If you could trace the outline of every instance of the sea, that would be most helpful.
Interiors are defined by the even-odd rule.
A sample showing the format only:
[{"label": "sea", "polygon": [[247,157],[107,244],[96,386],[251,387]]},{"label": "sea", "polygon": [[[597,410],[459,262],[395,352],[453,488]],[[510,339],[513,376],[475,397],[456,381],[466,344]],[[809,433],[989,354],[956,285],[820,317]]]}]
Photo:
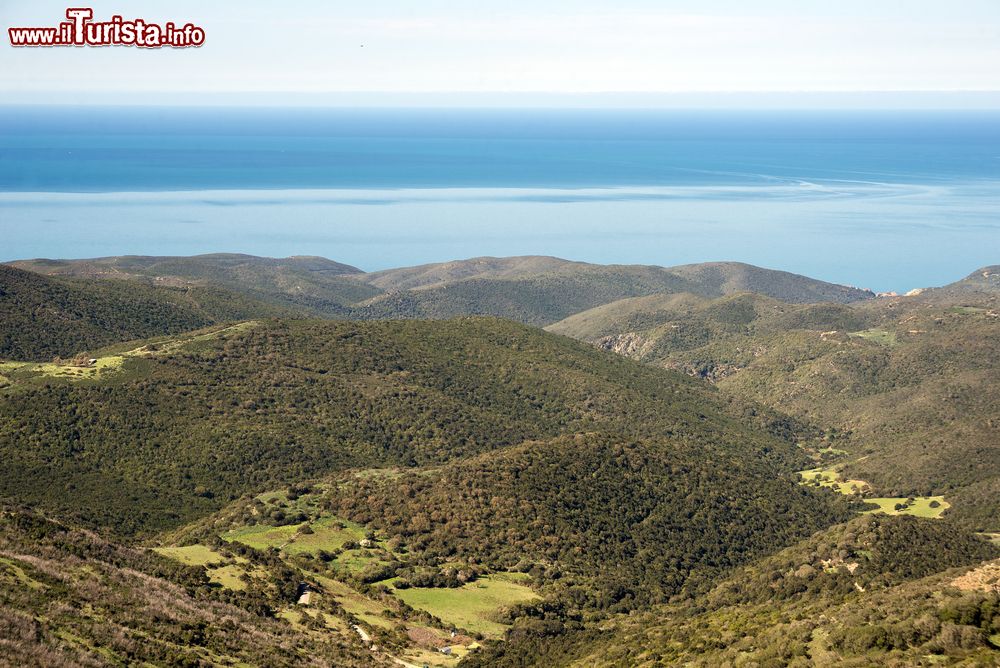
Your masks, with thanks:
[{"label": "sea", "polygon": [[1000,111],[737,111],[565,109],[418,109],[0,106],[0,260],[237,252],[271,256],[320,255],[370,270],[480,256],[551,255],[588,262],[669,265],[721,260],[740,261],[880,291],[900,291],[952,282],[985,265],[1000,264]]}]

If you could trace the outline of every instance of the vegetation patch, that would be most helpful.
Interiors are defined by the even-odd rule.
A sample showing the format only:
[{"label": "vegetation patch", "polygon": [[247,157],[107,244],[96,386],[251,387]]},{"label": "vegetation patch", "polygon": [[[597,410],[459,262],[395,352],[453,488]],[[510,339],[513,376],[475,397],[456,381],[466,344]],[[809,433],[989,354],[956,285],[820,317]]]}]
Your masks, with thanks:
[{"label": "vegetation patch", "polygon": [[22,586],[35,590],[40,590],[45,588],[44,584],[30,577],[15,561],[5,558],[0,558],[0,582],[6,582],[13,585]]},{"label": "vegetation patch", "polygon": [[874,328],[866,330],[848,333],[852,337],[859,338],[888,347],[894,347],[898,345],[897,334],[894,332],[878,328]]},{"label": "vegetation patch", "polygon": [[291,538],[289,543],[283,547],[285,552],[292,555],[302,553],[316,554],[322,550],[331,552],[342,549],[347,544],[364,540],[365,534],[365,529],[356,523],[344,521],[332,516],[326,516],[305,525],[309,527],[308,533],[300,529]]},{"label": "vegetation patch", "polygon": [[0,385],[7,384],[12,384],[19,380],[28,380],[38,378],[55,378],[73,380],[93,380],[121,370],[125,360],[122,355],[110,355],[96,358],[90,358],[73,361],[56,361],[49,363],[23,362],[12,361],[0,362],[0,371],[7,375],[1,376]]},{"label": "vegetation patch", "polygon": [[803,480],[803,484],[811,484],[830,488],[839,493],[847,495],[861,494],[870,487],[866,481],[860,480],[843,480],[837,470],[832,468],[825,469],[819,468],[798,472]]},{"label": "vegetation patch", "polygon": [[298,530],[303,524],[297,524],[277,527],[265,525],[247,526],[225,532],[219,537],[228,542],[238,542],[259,550],[265,550],[272,547],[282,549],[293,540]]},{"label": "vegetation patch", "polygon": [[247,584],[243,577],[247,572],[243,566],[238,564],[231,564],[215,568],[211,568],[207,570],[208,575],[211,582],[216,583],[227,589],[241,591],[247,588]]},{"label": "vegetation patch", "polygon": [[874,513],[883,513],[891,515],[910,515],[927,518],[938,518],[951,506],[942,496],[933,496],[929,497],[892,497],[870,498],[865,499],[865,503],[874,504],[878,507],[865,512]]},{"label": "vegetation patch", "polygon": [[201,566],[209,566],[223,563],[227,560],[225,556],[207,546],[206,545],[194,545],[179,547],[162,547],[154,548],[154,551],[162,555],[188,565]]},{"label": "vegetation patch", "polygon": [[394,591],[395,595],[414,608],[423,610],[458,628],[489,636],[501,636],[508,626],[494,620],[503,608],[536,600],[540,598],[532,589],[520,583],[524,579],[498,572],[457,588],[409,588]]}]

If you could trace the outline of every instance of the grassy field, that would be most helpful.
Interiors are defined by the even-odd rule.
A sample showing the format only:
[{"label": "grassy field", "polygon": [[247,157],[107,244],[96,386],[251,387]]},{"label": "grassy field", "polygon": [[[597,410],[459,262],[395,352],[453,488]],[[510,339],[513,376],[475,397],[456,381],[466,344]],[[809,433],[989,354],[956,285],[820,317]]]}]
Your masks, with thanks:
[{"label": "grassy field", "polygon": [[236,564],[233,564],[216,568],[208,569],[209,580],[218,584],[225,588],[240,591],[246,589],[247,583],[240,578],[247,570],[241,566]]},{"label": "grassy field", "polygon": [[18,586],[24,586],[30,589],[39,590],[44,589],[45,585],[28,576],[23,569],[11,560],[4,558],[0,558],[0,583],[12,584]]},{"label": "grassy field", "polygon": [[238,542],[260,550],[276,547],[282,548],[294,538],[301,525],[289,525],[278,527],[263,525],[254,525],[231,530],[221,534],[220,538],[228,542]]},{"label": "grassy field", "polygon": [[450,668],[457,665],[459,659],[459,655],[455,654],[451,656],[442,654],[441,652],[427,649],[411,650],[405,654],[400,658],[409,663],[418,666],[426,666],[429,668]]},{"label": "grassy field", "polygon": [[[305,553],[315,554],[322,550],[333,551],[341,548],[349,541],[359,541],[365,537],[365,530],[360,525],[331,516],[325,516],[311,522],[276,527],[268,525],[257,525],[240,527],[223,533],[219,536],[228,542],[238,542],[260,550],[277,547],[287,554],[291,555]],[[358,570],[372,560],[363,556],[359,550],[347,550],[338,561],[342,567]],[[300,530],[307,525],[314,533],[304,533]]]},{"label": "grassy field", "polygon": [[799,472],[805,484],[817,482],[824,487],[828,487],[842,494],[848,495],[858,493],[869,487],[868,482],[861,480],[842,480],[839,473],[836,469],[824,469],[818,468]]},{"label": "grassy field", "polygon": [[398,622],[385,617],[385,605],[369,598],[352,589],[345,584],[333,579],[316,574],[310,574],[310,578],[314,579],[323,589],[321,596],[328,596],[333,598],[342,605],[345,611],[357,617],[370,625],[387,629],[393,629]]},{"label": "grassy field", "polygon": [[92,380],[120,370],[125,360],[124,356],[118,355],[110,355],[96,358],[96,363],[89,366],[78,366],[70,364],[41,363],[27,362],[0,362],[0,376],[8,382],[0,384],[14,383],[20,379],[43,378],[60,378],[72,380]]},{"label": "grassy field", "polygon": [[313,534],[296,533],[292,538],[292,542],[285,546],[284,551],[289,554],[308,553],[315,554],[321,550],[332,551],[341,548],[349,541],[361,541],[365,535],[364,527],[352,522],[343,521],[335,517],[323,517],[309,524]]},{"label": "grassy field", "polygon": [[181,547],[169,547],[153,548],[157,553],[189,565],[205,567],[210,581],[225,588],[239,591],[246,589],[247,583],[240,577],[248,572],[246,560],[238,557],[233,560],[237,563],[226,563],[230,559],[204,545],[193,545]]},{"label": "grassy field", "polygon": [[[943,512],[949,508],[950,504],[944,500],[944,496],[933,496],[929,497],[915,497],[912,504],[907,504],[907,499],[900,497],[888,497],[864,498],[865,502],[876,506],[865,512],[895,515],[905,514],[928,518],[939,518]],[[812,484],[817,481],[821,486],[830,488],[842,494],[849,495],[868,489],[869,485],[866,481],[858,480],[841,480],[839,472],[835,469],[822,469],[818,468],[799,472],[802,479],[803,484]],[[898,504],[902,504],[907,507],[898,510],[894,507]],[[930,506],[936,502],[937,506]]]},{"label": "grassy field", "polygon": [[181,547],[166,547],[154,548],[154,551],[162,555],[189,565],[202,566],[207,566],[223,563],[227,559],[221,554],[204,545],[193,545]]},{"label": "grassy field", "polygon": [[856,332],[848,334],[852,337],[864,339],[884,346],[891,347],[898,345],[897,336],[895,332],[891,332],[883,329],[875,328]]},{"label": "grassy field", "polygon": [[122,371],[127,359],[162,355],[179,349],[214,339],[229,333],[234,333],[246,330],[258,324],[254,320],[225,327],[202,331],[193,335],[159,337],[149,344],[134,348],[135,343],[110,346],[92,356],[96,361],[93,365],[79,366],[68,363],[59,364],[46,362],[0,361],[0,387],[15,386],[19,383],[43,382],[47,379],[61,379],[73,381],[99,380]]},{"label": "grassy field", "polygon": [[[939,518],[944,511],[950,507],[949,503],[945,501],[943,496],[935,496],[931,497],[915,497],[914,502],[902,510],[895,510],[896,504],[906,504],[907,498],[897,497],[869,498],[864,501],[870,504],[876,504],[878,508],[874,508],[866,512],[879,512],[891,515],[905,514],[928,518]],[[931,507],[931,503],[937,501],[937,507]]]},{"label": "grassy field", "polygon": [[538,595],[523,583],[524,577],[520,574],[494,574],[458,588],[414,588],[395,590],[397,596],[412,607],[426,611],[447,623],[466,630],[496,637],[502,635],[507,627],[491,619],[500,608],[537,599]]}]

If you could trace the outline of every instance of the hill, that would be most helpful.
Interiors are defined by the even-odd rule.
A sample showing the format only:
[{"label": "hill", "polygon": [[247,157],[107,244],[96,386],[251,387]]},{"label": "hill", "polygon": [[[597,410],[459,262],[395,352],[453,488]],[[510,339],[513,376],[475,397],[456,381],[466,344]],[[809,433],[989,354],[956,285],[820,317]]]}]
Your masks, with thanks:
[{"label": "hill", "polygon": [[1000,465],[997,448],[998,374],[1000,319],[995,296],[966,294],[957,298],[933,291],[916,297],[873,300],[851,305],[790,305],[756,295],[743,295],[713,300],[671,295],[621,301],[575,315],[550,327],[550,331],[570,335],[645,362],[710,379],[723,391],[744,400],[753,400],[830,430],[823,457],[844,477],[870,482],[872,495],[898,498],[944,496],[951,504],[948,513],[981,530],[997,530]]},{"label": "hill", "polygon": [[237,254],[209,254],[190,257],[125,256],[79,260],[55,260],[39,259],[14,262],[12,266],[51,276],[70,276],[93,279],[113,278],[150,284],[186,287],[197,286],[215,286],[241,294],[254,300],[314,315],[341,315],[346,305],[372,297],[381,291],[353,279],[362,273],[357,268],[318,257],[301,256],[277,259]]},{"label": "hill", "polygon": [[977,292],[995,294],[1000,293],[1000,265],[994,265],[979,269],[963,279],[947,285],[939,290],[943,292],[948,293]]},{"label": "hill", "polygon": [[443,319],[471,315],[501,317],[533,325],[547,325],[581,311],[627,297],[682,292],[715,297],[748,290],[793,303],[824,301],[847,303],[872,297],[870,292],[823,282],[802,276],[735,263],[710,263],[669,268],[637,265],[597,265],[546,257],[480,258],[382,271],[366,274],[353,267],[321,258],[301,257],[278,259],[217,253],[187,258],[126,256],[85,260],[30,260],[15,262],[13,266],[47,275],[94,279],[119,278],[156,285],[189,286],[214,286],[306,315],[354,319]]},{"label": "hill", "polygon": [[713,263],[669,268],[633,265],[595,265],[562,261],[551,258],[487,258],[371,274],[380,287],[391,289],[396,285],[415,288],[378,296],[360,305],[354,313],[358,318],[444,318],[469,314],[497,316],[539,326],[549,324],[590,308],[625,298],[664,293],[689,293],[702,296],[720,296],[748,290],[793,303],[822,301],[847,302],[869,299],[872,293],[791,274],[738,263]]},{"label": "hill", "polygon": [[387,665],[361,645],[348,627],[293,624],[274,617],[268,606],[274,597],[244,593],[240,597],[210,586],[203,567],[183,565],[149,550],[119,545],[91,533],[22,509],[0,508],[0,664],[56,667],[122,665],[188,665],[335,666],[353,667]]},{"label": "hill", "polygon": [[248,318],[288,315],[288,311],[211,286],[183,288],[158,288],[116,280],[98,281],[52,278],[0,264],[0,358],[24,361],[49,361],[57,356],[70,357],[111,343],[191,330],[215,323]]},{"label": "hill", "polygon": [[439,469],[356,480],[332,493],[328,506],[335,514],[369,525],[427,559],[478,563],[492,570],[531,570],[543,591],[575,610],[631,610],[668,599],[685,588],[698,588],[727,570],[848,516],[847,506],[829,505],[819,497],[800,493],[763,442],[740,441],[736,432],[718,431],[710,443],[693,437],[688,430],[674,430],[671,435],[625,438],[602,434],[581,434],[531,442],[451,463]]},{"label": "hill", "polygon": [[400,291],[440,286],[462,280],[473,279],[513,279],[546,274],[565,269],[593,266],[584,263],[543,256],[521,256],[504,258],[490,257],[482,257],[372,272],[365,275],[364,281],[386,291]]},{"label": "hill", "polygon": [[131,532],[176,526],[212,511],[244,493],[354,467],[435,465],[532,441],[595,432],[625,440],[646,435],[667,436],[710,448],[719,443],[742,443],[749,458],[766,449],[783,459],[786,472],[808,462],[793,445],[770,436],[739,407],[717,398],[712,388],[682,375],[647,367],[538,330],[490,318],[439,322],[340,323],[332,321],[269,321],[158,340],[138,348],[119,347],[98,353],[98,370],[88,376],[58,375],[45,368],[23,367],[4,372],[9,382],[0,405],[0,453],[8,464],[0,477],[0,496],[79,514],[85,520]]},{"label": "hill", "polygon": [[542,618],[524,619],[509,633],[507,645],[495,645],[486,653],[470,658],[466,665],[507,668],[533,666],[575,666],[740,665],[743,661],[762,666],[805,665],[872,666],[917,665],[994,665],[999,655],[1000,593],[962,583],[958,576],[987,559],[995,558],[998,549],[946,524],[913,518],[868,516],[832,528],[735,572],[701,597],[590,625],[570,625]]}]

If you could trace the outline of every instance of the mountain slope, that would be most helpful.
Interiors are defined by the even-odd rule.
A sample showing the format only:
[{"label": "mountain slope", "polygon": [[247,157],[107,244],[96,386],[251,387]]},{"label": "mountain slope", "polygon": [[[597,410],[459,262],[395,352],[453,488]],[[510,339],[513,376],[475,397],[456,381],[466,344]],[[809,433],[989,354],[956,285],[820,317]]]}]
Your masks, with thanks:
[{"label": "mountain slope", "polygon": [[374,477],[339,486],[328,506],[336,513],[375,527],[380,533],[401,539],[408,549],[428,559],[471,561],[498,570],[532,570],[542,587],[575,608],[625,611],[667,600],[685,588],[702,586],[718,574],[848,516],[847,505],[805,493],[769,454],[770,444],[740,440],[736,433],[717,432],[711,442],[704,442],[681,430],[668,435],[623,439],[619,436],[590,433],[532,442],[445,465],[442,469],[404,474],[389,479]]},{"label": "mountain slope", "polygon": [[122,278],[159,285],[196,286],[213,285],[308,315],[357,319],[429,318],[440,319],[470,315],[501,317],[533,325],[547,325],[583,310],[624,298],[668,292],[683,292],[714,297],[748,291],[795,303],[822,301],[849,302],[871,298],[872,293],[792,274],[738,263],[710,263],[669,268],[637,265],[598,265],[537,256],[498,258],[485,257],[363,274],[355,268],[320,258],[300,257],[277,259],[219,253],[187,258],[126,256],[85,260],[30,260],[13,263],[17,267],[45,274],[92,278]]},{"label": "mountain slope", "polygon": [[189,286],[215,286],[239,293],[256,300],[316,315],[336,315],[342,313],[344,306],[377,295],[381,290],[353,279],[362,273],[357,268],[323,258],[302,256],[278,259],[236,254],[210,254],[190,257],[123,256],[82,260],[28,260],[11,263],[16,267],[48,275],[81,277],[95,279],[117,278],[144,282],[156,285]]},{"label": "mountain slope", "polygon": [[411,272],[400,270],[373,275],[381,287],[392,286],[394,281],[417,289],[391,292],[363,303],[356,311],[357,318],[445,318],[466,314],[493,315],[536,325],[546,325],[593,307],[626,298],[662,293],[686,293],[713,297],[749,291],[794,303],[821,301],[846,302],[868,299],[873,295],[865,291],[826,283],[802,276],[735,263],[714,263],[667,268],[635,265],[593,265],[530,257],[501,259],[487,258],[417,268]]},{"label": "mountain slope", "polygon": [[807,461],[794,447],[749,424],[741,409],[717,398],[710,386],[674,373],[646,367],[576,342],[512,323],[485,318],[440,322],[339,323],[331,321],[270,321],[167,340],[128,352],[110,351],[116,365],[90,379],[53,377],[44,371],[12,373],[0,405],[0,453],[8,464],[0,476],[0,495],[81,514],[86,520],[115,526],[125,532],[176,526],[209,512],[243,493],[352,467],[434,465],[535,440],[595,432],[625,439],[647,435],[669,435],[694,444],[745,443],[747,455],[767,449],[790,471]]},{"label": "mountain slope", "polygon": [[941,292],[953,294],[967,292],[975,292],[995,294],[1000,293],[1000,265],[994,265],[979,269],[963,279],[940,288]]},{"label": "mountain slope", "polygon": [[558,258],[542,256],[520,256],[503,258],[485,257],[393,269],[369,273],[364,276],[365,282],[387,291],[397,291],[436,287],[446,284],[468,279],[513,279],[550,273],[575,267],[587,267],[586,263],[569,261]]},{"label": "mountain slope", "polygon": [[1000,471],[998,381],[997,364],[1000,359],[1000,310],[994,296],[966,294],[957,298],[933,291],[917,297],[885,299],[850,305],[788,305],[751,294],[712,300],[663,296],[622,301],[575,315],[549,327],[550,331],[571,335],[642,361],[714,380],[725,393],[759,402],[839,433],[834,449],[846,452],[839,459],[843,476],[870,482],[883,497],[944,496],[953,506],[946,512],[983,530],[1000,529],[997,524]]},{"label": "mountain slope", "polygon": [[92,533],[76,529],[29,511],[0,508],[0,665],[61,667],[123,665],[182,665],[337,666],[352,667],[385,665],[360,644],[348,628],[324,628],[320,632],[273,618],[266,609],[254,610],[249,597],[229,602],[208,584],[203,568],[181,565],[149,551],[112,543]]},{"label": "mountain slope", "polygon": [[19,360],[50,360],[56,356],[70,356],[112,343],[196,329],[214,323],[245,318],[287,315],[288,311],[243,297],[215,287],[179,288],[156,288],[117,280],[95,281],[50,278],[0,264],[0,357]]},{"label": "mountain slope", "polygon": [[563,624],[541,618],[521,620],[508,636],[508,644],[492,646],[487,653],[468,659],[467,665],[506,668],[537,666],[638,666],[685,665],[703,667],[726,665],[814,666],[995,665],[1000,656],[996,641],[1000,639],[1000,595],[987,587],[955,589],[956,577],[986,559],[996,558],[998,549],[946,523],[903,517],[868,516],[825,530],[800,543],[739,570],[701,596],[641,613],[586,625]]}]

